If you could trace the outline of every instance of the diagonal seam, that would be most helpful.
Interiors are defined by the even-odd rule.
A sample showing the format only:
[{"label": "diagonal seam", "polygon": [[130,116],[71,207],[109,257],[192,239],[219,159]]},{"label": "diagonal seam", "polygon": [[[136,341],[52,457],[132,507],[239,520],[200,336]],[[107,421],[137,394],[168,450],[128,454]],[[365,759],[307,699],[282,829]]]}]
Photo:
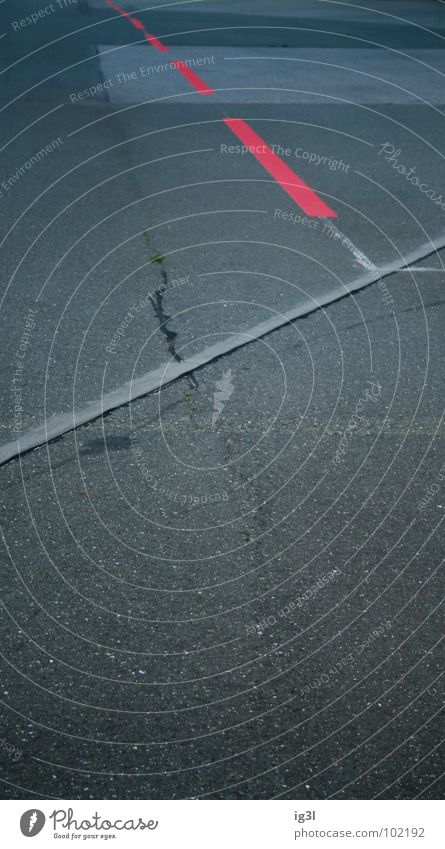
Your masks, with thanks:
[{"label": "diagonal seam", "polygon": [[68,433],[140,398],[160,389],[178,379],[239,348],[251,343],[299,318],[304,317],[369,286],[378,281],[398,272],[408,266],[435,253],[445,247],[445,234],[438,239],[432,240],[407,254],[404,259],[395,260],[383,267],[358,278],[349,284],[347,291],[342,287],[337,287],[319,298],[306,301],[289,311],[236,334],[224,342],[205,349],[199,354],[180,363],[170,362],[117,389],[105,394],[102,398],[88,403],[86,407],[76,412],[54,416],[38,427],[31,430],[21,436],[16,440],[0,446],[0,466],[28,452],[46,444]]}]

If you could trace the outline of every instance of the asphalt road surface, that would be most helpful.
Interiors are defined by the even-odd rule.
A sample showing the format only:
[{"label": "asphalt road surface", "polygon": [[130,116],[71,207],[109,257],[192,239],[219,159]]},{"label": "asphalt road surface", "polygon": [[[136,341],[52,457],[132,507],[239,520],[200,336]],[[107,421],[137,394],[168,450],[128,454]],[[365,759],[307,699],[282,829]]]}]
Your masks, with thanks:
[{"label": "asphalt road surface", "polygon": [[2,371],[0,379],[1,575],[1,678],[0,777],[2,798],[129,799],[432,799],[444,797],[443,706],[443,533],[445,470],[443,415],[445,188],[444,147],[445,4],[438,0],[395,0],[349,3],[332,0],[202,0],[181,3],[7,0],[0,4],[0,170]]}]

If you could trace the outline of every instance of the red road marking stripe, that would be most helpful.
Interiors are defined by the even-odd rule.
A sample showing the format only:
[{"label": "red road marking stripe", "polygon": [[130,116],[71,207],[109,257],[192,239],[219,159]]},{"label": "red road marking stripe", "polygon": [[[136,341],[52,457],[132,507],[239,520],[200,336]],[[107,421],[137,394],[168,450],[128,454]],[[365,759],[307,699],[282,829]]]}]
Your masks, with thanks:
[{"label": "red road marking stripe", "polygon": [[265,169],[281,186],[287,193],[309,216],[318,217],[337,217],[336,213],[297,175],[283,162],[263,140],[243,119],[237,119],[223,118],[224,122],[241,141],[246,146],[255,148],[250,151]]},{"label": "red road marking stripe", "polygon": [[106,0],[109,6],[122,15],[129,17],[130,22],[138,29],[143,30],[145,39],[154,47],[158,50],[162,52],[168,52],[168,47],[166,46],[158,39],[153,35],[145,32],[145,28],[142,22],[135,18],[130,16],[130,13],[121,9],[118,5],[113,2],[113,0]]},{"label": "red road marking stripe", "polygon": [[166,46],[161,42],[153,35],[149,33],[145,33],[145,37],[148,42],[154,47],[158,50],[162,52],[168,52],[168,47]]},{"label": "red road marking stripe", "polygon": [[[214,90],[209,87],[200,76],[186,66],[184,62],[180,60],[176,60],[172,64],[201,95],[214,94]],[[168,51],[168,48],[153,35],[145,32],[145,27],[137,18],[129,17],[130,21],[136,28],[144,30],[144,35],[147,41],[158,50],[164,52]],[[111,0],[105,0],[111,7],[123,15],[127,16],[130,14],[125,12]]]},{"label": "red road marking stripe", "polygon": [[209,94],[214,94],[215,92],[203,81],[201,77],[184,64],[183,60],[177,60],[172,63],[174,66],[187,80],[199,93],[204,95]]},{"label": "red road marking stripe", "polygon": [[121,14],[121,15],[128,16],[130,13],[123,10],[111,0],[106,0],[106,1],[113,9]]},{"label": "red road marking stripe", "polygon": [[[291,170],[255,132],[244,120],[225,118],[224,122],[246,147],[252,148],[251,153],[265,169],[280,185],[283,189],[307,214],[313,217],[337,217],[337,213],[333,210],[299,177]],[[216,93],[202,79],[181,60],[176,60],[172,64],[199,93],[204,95]],[[162,52],[168,52],[168,48],[155,36],[146,32],[143,24],[137,19],[132,17],[111,0],[105,0],[109,5],[123,16],[129,16],[131,22],[135,27],[144,31],[144,37],[153,47]]]}]

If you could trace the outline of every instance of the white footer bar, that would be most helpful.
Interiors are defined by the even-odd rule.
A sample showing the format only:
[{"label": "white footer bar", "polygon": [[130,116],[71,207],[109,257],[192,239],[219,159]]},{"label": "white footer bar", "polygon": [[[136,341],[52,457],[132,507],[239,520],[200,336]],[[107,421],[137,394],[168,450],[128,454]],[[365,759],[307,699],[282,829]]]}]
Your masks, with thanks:
[{"label": "white footer bar", "polygon": [[100,801],[52,801],[34,800],[0,802],[3,846],[15,848],[27,844],[29,837],[36,837],[35,847],[62,845],[115,846],[124,849],[143,846],[159,849],[229,849],[283,849],[296,846],[319,847],[409,847],[417,846],[421,849],[438,849],[443,846],[444,802],[427,800],[369,801],[363,800],[291,801],[287,800],[255,801],[224,800]]}]

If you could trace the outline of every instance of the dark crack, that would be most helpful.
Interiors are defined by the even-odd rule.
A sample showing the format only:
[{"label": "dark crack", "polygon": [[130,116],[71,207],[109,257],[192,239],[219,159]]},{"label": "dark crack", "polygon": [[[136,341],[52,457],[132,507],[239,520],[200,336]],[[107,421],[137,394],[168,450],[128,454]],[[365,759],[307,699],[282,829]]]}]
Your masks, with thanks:
[{"label": "dark crack", "polygon": [[[166,340],[168,350],[171,356],[178,362],[182,362],[183,359],[176,349],[176,340],[178,333],[168,327],[171,317],[168,313],[164,311],[163,294],[160,287],[155,292],[154,297],[150,295],[150,300],[152,304],[155,315],[159,322],[159,328]],[[191,388],[198,389],[199,385],[192,371],[191,373],[187,375],[187,380]],[[162,284],[166,289],[168,280],[166,269],[161,269]]]}]

